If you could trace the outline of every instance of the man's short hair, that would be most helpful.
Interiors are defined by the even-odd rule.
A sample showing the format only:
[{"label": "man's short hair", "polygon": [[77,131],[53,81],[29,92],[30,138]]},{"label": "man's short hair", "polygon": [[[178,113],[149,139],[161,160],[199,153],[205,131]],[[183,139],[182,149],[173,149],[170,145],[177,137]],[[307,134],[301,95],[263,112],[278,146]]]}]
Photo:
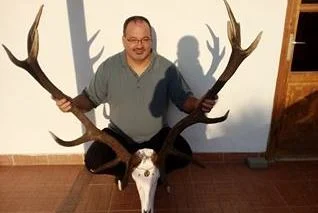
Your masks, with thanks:
[{"label": "man's short hair", "polygon": [[126,33],[126,31],[127,25],[131,22],[135,22],[140,21],[145,22],[149,27],[151,32],[151,25],[148,19],[142,16],[132,16],[128,18],[127,18],[124,23],[123,28],[123,35],[127,34]]}]

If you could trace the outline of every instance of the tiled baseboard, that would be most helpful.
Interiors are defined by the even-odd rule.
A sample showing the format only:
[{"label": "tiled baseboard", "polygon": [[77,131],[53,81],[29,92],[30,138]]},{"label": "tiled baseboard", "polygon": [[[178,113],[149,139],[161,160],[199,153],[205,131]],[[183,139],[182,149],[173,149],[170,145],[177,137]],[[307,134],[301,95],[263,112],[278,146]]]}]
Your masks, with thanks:
[{"label": "tiled baseboard", "polygon": [[39,155],[33,154],[27,155],[16,155],[12,154],[14,155],[0,155],[0,166],[7,166],[38,165],[72,165],[83,164],[83,158],[84,160],[83,154],[51,154],[43,155],[45,154]]},{"label": "tiled baseboard", "polygon": [[264,153],[194,153],[193,157],[194,156],[197,159],[202,162],[213,163],[237,163],[244,162],[246,158],[251,157],[263,157],[264,155]]},{"label": "tiled baseboard", "polygon": [[[84,154],[59,154],[35,155],[37,154],[31,155],[17,155],[13,154],[11,155],[0,155],[0,166],[11,166],[34,165],[81,165],[85,162],[83,160],[84,158]],[[194,153],[194,157],[198,160],[202,162],[225,163],[243,162],[247,157],[259,157],[263,155],[263,153]]]}]

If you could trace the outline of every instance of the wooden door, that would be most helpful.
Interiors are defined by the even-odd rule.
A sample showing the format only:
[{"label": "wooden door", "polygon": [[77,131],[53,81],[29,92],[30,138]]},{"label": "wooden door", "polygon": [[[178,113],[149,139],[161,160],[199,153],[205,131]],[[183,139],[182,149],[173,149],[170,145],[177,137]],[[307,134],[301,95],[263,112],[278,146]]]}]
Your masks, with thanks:
[{"label": "wooden door", "polygon": [[272,119],[268,148],[266,155],[268,160],[291,159],[318,159],[318,0],[288,0],[288,4],[284,32],[284,36],[281,54],[278,78],[277,80]]}]

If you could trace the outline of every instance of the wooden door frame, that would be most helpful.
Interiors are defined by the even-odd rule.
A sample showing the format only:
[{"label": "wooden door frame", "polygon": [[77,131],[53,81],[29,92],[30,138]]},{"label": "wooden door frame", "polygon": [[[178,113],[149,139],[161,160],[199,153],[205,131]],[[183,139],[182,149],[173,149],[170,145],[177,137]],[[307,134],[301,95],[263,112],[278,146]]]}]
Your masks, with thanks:
[{"label": "wooden door frame", "polygon": [[[284,110],[285,99],[287,94],[287,81],[289,76],[289,72],[291,64],[292,58],[289,54],[292,54],[290,43],[291,43],[290,39],[292,39],[291,34],[292,33],[296,32],[298,21],[299,11],[305,11],[309,12],[313,11],[317,11],[318,4],[313,5],[311,4],[301,4],[301,0],[288,0],[285,21],[283,37],[280,59],[278,75],[276,85],[273,107],[271,123],[267,149],[265,156],[267,160],[271,161],[275,160],[275,150],[278,138],[277,134],[279,133],[280,127],[279,123],[280,123]],[[287,60],[288,57],[291,60]]]}]

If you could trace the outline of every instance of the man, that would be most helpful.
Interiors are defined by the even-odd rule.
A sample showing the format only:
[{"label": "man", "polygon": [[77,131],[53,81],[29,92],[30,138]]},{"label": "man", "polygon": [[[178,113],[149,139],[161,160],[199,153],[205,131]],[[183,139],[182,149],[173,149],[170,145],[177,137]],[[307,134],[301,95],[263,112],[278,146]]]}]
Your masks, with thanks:
[{"label": "man", "polygon": [[[69,111],[74,104],[84,112],[88,112],[102,103],[109,103],[110,107],[110,123],[109,127],[103,130],[116,138],[132,153],[141,148],[152,148],[157,152],[161,147],[163,141],[168,133],[170,128],[167,126],[166,117],[168,106],[170,100],[182,111],[190,113],[198,106],[199,100],[191,95],[192,93],[178,70],[174,64],[152,50],[152,43],[151,26],[149,22],[145,17],[139,16],[134,16],[127,19],[124,23],[122,41],[125,50],[108,58],[100,65],[95,75],[87,88],[70,102],[64,99],[60,100],[55,100],[58,107],[64,112]],[[108,146],[103,143],[94,142],[88,150],[85,156],[85,165],[91,171],[114,158],[115,154]],[[168,172],[177,168],[183,167],[189,163],[172,156],[168,159],[167,168]],[[181,151],[191,155],[192,153],[188,144],[180,135],[175,142],[175,147]],[[119,165],[114,168],[101,172],[116,175],[119,179],[123,174],[124,169],[123,165]],[[204,112],[209,112],[215,104],[215,100],[208,99],[203,101],[200,109]]]}]

